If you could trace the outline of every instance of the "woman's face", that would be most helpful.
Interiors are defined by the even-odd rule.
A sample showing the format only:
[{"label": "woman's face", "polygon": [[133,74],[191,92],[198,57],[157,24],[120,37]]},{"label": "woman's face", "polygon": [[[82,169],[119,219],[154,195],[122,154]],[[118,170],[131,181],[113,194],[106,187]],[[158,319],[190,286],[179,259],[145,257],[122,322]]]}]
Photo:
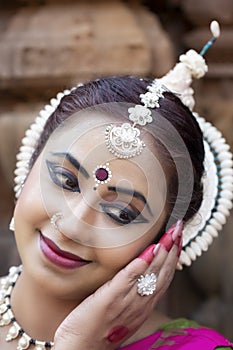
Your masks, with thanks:
[{"label": "woman's face", "polygon": [[[154,149],[149,135],[145,133],[142,138],[147,145],[140,155],[130,159],[120,159],[110,153],[105,144],[105,130],[110,121],[106,116],[89,114],[77,121],[74,115],[52,134],[43,151],[36,161],[26,181],[15,209],[15,234],[20,255],[25,269],[31,277],[52,293],[70,299],[74,299],[78,296],[84,298],[113,276],[124,266],[135,257],[151,243],[161,229],[166,218],[165,202],[166,198],[166,180],[161,165]],[[95,169],[108,163],[112,176],[108,183],[100,184],[95,189],[96,183],[93,173]],[[51,217],[58,212],[55,225],[51,224]]]}]

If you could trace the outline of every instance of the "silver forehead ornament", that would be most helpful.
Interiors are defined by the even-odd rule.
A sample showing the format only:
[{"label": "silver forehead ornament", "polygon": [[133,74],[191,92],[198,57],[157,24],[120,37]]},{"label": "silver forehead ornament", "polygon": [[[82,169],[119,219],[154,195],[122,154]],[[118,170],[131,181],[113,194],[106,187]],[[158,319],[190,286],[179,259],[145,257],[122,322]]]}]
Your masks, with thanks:
[{"label": "silver forehead ornament", "polygon": [[141,105],[136,105],[128,109],[129,119],[134,124],[126,123],[121,124],[123,125],[117,126],[111,125],[106,128],[105,139],[107,147],[109,151],[119,158],[126,158],[126,159],[134,157],[140,154],[145,146],[145,144],[140,138],[140,130],[135,125],[144,126],[152,122],[153,121],[152,114],[151,110],[148,108],[160,108],[159,99],[163,97],[163,93],[168,90],[166,87],[155,80],[152,85],[148,86],[148,92],[140,95]]}]

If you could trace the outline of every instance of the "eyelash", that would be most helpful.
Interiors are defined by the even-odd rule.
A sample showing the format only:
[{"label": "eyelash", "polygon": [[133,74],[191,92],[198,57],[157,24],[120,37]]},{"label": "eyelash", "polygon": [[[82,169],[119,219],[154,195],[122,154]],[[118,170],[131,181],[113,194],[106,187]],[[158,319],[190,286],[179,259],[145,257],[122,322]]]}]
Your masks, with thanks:
[{"label": "eyelash", "polygon": [[[109,216],[113,220],[118,223],[122,225],[126,225],[132,223],[147,223],[148,221],[139,211],[137,208],[133,207],[133,211],[128,208],[117,203],[100,203],[100,206],[105,214]],[[46,163],[48,168],[49,174],[53,182],[58,186],[64,189],[72,192],[76,192],[80,193],[80,190],[78,180],[76,176],[65,170],[59,164],[51,162],[46,159]],[[123,219],[120,217],[122,214],[127,217],[127,219]],[[72,183],[68,186],[66,182],[67,180]],[[63,184],[63,180],[65,180]]]},{"label": "eyelash", "polygon": [[[114,205],[110,203],[100,203],[100,205],[102,209],[109,217],[117,222],[122,225],[126,225],[132,223],[147,223],[148,221],[134,206],[134,211],[131,210],[119,204],[115,203]],[[124,220],[125,219],[120,218],[120,216],[123,212],[123,215],[127,215],[128,219]],[[115,215],[114,211],[118,211],[119,215]],[[113,210],[111,212],[110,208],[111,209]]]},{"label": "eyelash", "polygon": [[[51,178],[54,183],[58,186],[64,189],[74,192],[79,192],[80,194],[80,190],[78,181],[77,177],[72,174],[69,172],[61,168],[59,164],[53,163],[47,160],[46,161],[46,162],[49,172]],[[66,182],[67,180],[71,182],[69,186]],[[64,184],[63,182],[62,180],[64,180]]]}]

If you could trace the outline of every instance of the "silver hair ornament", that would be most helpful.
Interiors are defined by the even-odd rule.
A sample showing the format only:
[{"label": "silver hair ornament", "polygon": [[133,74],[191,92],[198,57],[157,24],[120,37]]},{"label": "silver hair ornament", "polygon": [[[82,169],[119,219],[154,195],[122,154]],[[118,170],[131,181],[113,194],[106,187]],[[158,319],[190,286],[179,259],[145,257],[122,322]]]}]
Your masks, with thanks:
[{"label": "silver hair ornament", "polygon": [[121,125],[117,126],[111,125],[107,126],[105,134],[105,139],[106,145],[110,152],[114,154],[117,158],[131,158],[141,154],[146,144],[140,139],[140,129],[135,125],[144,126],[152,122],[153,121],[152,114],[150,108],[160,107],[159,103],[159,99],[163,97],[163,93],[168,90],[164,85],[154,82],[153,85],[148,87],[149,91],[146,93],[140,95],[142,105],[136,105],[128,109],[129,117],[129,121],[133,122],[133,124],[126,122]]}]

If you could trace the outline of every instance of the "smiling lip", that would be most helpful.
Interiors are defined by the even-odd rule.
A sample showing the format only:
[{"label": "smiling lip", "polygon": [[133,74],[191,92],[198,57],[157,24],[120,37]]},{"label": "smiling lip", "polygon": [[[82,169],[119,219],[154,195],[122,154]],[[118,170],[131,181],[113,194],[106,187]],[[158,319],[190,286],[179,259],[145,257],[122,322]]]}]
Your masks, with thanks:
[{"label": "smiling lip", "polygon": [[86,265],[90,263],[90,261],[85,260],[78,256],[68,252],[62,250],[52,241],[48,238],[44,236],[40,233],[40,247],[42,252],[46,258],[54,264],[60,267],[71,269],[79,267]]}]

